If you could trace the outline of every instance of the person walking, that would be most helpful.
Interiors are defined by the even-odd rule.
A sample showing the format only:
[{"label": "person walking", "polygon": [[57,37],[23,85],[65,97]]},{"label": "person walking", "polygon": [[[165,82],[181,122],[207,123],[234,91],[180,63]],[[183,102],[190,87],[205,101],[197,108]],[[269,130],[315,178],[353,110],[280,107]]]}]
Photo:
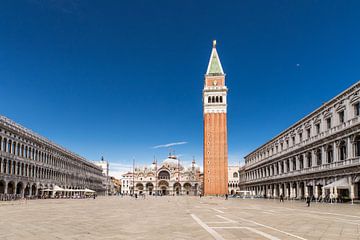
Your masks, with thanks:
[{"label": "person walking", "polygon": [[225,200],[228,200],[228,194],[225,194]]},{"label": "person walking", "polygon": [[280,196],[280,202],[284,202],[284,199],[282,193]]},{"label": "person walking", "polygon": [[311,203],[310,198],[311,197],[307,197],[306,199],[307,207],[310,207],[310,201]]}]

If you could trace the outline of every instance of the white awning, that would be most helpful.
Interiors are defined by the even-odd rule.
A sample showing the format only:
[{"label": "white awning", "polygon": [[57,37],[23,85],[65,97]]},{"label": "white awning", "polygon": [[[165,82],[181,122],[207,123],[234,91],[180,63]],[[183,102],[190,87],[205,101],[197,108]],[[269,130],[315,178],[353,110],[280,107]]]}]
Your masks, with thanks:
[{"label": "white awning", "polygon": [[348,180],[347,178],[343,178],[341,179],[336,181],[332,183],[325,186],[323,187],[326,189],[334,188],[335,187],[339,189],[350,189],[350,183],[349,185]]},{"label": "white awning", "polygon": [[95,193],[95,191],[87,188],[83,191],[91,193]]},{"label": "white awning", "polygon": [[53,191],[64,191],[64,189],[56,185],[55,185],[53,189]]}]

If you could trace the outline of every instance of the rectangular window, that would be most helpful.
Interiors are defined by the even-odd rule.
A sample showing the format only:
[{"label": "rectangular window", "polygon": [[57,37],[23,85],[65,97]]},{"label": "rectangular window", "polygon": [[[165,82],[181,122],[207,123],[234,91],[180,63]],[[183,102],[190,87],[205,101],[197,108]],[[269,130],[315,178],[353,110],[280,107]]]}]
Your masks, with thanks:
[{"label": "rectangular window", "polygon": [[316,133],[319,134],[320,132],[320,123],[316,124]]},{"label": "rectangular window", "polygon": [[292,141],[293,145],[294,146],[296,142],[295,141],[295,137],[292,137]]},{"label": "rectangular window", "polygon": [[326,119],[327,127],[327,129],[330,129],[331,127],[331,118],[330,117]]},{"label": "rectangular window", "polygon": [[311,129],[309,129],[311,128],[307,129],[307,138],[310,138],[311,134]]},{"label": "rectangular window", "polygon": [[345,120],[344,117],[344,111],[340,111],[342,112],[339,112],[339,120],[340,124],[345,122],[343,121]]},{"label": "rectangular window", "polygon": [[355,105],[354,103],[354,110],[355,116],[359,116],[360,114],[360,104],[358,101]]},{"label": "rectangular window", "polygon": [[302,133],[299,133],[299,139],[301,143],[302,141]]}]

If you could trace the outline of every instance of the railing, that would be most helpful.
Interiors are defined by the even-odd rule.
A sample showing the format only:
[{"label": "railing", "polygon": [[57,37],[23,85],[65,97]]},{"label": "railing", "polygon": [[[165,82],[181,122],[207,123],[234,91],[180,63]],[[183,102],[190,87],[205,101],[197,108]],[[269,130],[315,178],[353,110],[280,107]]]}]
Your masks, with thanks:
[{"label": "railing", "polygon": [[325,164],[319,166],[315,166],[308,168],[297,170],[292,171],[271,176],[263,177],[258,179],[248,180],[244,183],[252,183],[261,182],[267,180],[271,180],[289,177],[293,177],[301,175],[307,174],[324,171],[340,169],[340,168],[347,167],[355,165],[360,165],[360,157],[355,158],[342,160],[336,162]]}]

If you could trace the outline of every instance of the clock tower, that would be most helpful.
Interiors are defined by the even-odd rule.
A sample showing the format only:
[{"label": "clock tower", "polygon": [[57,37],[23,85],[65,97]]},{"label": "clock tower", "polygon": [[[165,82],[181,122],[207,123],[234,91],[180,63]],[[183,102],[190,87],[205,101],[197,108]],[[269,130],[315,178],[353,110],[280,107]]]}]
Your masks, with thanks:
[{"label": "clock tower", "polygon": [[227,133],[227,93],[228,89],[225,85],[225,76],[216,48],[216,40],[214,40],[211,55],[205,77],[203,93],[203,107],[204,129],[203,155],[204,177],[204,195],[223,195],[228,193],[228,156]]}]

